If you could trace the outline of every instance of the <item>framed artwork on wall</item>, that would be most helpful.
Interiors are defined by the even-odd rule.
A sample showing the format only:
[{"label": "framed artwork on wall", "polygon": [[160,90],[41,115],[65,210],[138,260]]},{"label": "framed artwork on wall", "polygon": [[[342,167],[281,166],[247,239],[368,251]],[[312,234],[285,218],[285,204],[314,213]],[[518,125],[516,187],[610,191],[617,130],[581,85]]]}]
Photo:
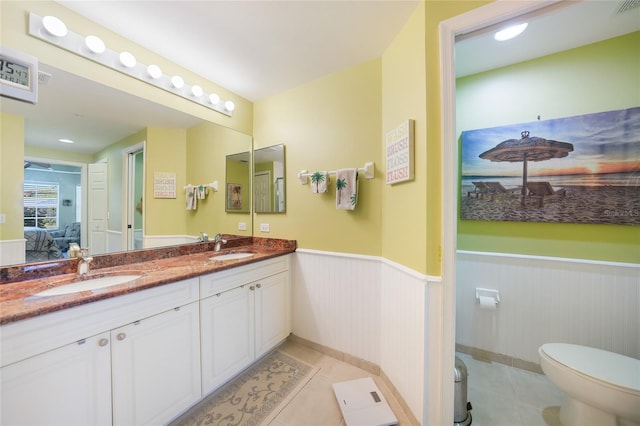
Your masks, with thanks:
[{"label": "framed artwork on wall", "polygon": [[227,197],[226,210],[242,210],[242,185],[234,183],[227,183]]},{"label": "framed artwork on wall", "polygon": [[467,220],[640,225],[640,110],[640,106],[628,109],[611,111],[482,129],[463,131],[460,138],[461,144],[460,219]]}]

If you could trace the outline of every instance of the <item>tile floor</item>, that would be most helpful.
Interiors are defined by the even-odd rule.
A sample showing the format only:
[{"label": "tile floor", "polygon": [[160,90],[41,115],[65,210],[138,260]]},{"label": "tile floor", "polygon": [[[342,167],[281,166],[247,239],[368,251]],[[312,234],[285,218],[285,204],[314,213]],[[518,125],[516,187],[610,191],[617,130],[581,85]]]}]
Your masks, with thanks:
[{"label": "tile floor", "polygon": [[457,353],[468,369],[468,399],[471,403],[473,408],[471,412],[474,426],[497,426],[506,425],[513,426],[517,425],[528,426],[561,426],[559,419],[559,408],[564,397],[563,393],[558,389],[543,375],[512,367],[502,364],[474,359],[471,355]]},{"label": "tile floor", "polygon": [[[472,405],[473,426],[561,426],[558,419],[559,407],[564,395],[542,375],[496,363],[477,360],[466,354],[458,354],[468,368],[468,398]],[[389,403],[401,426],[407,426],[411,423],[380,378],[366,371],[316,351],[298,343],[287,341],[279,348],[284,352],[320,369],[307,384],[282,410],[269,425],[274,426],[338,426],[345,425],[333,392],[332,383],[371,376]]]},{"label": "tile floor", "polygon": [[278,349],[302,361],[319,368],[319,370],[307,384],[268,425],[273,426],[340,426],[345,424],[333,391],[332,384],[338,382],[367,377],[372,377],[392,409],[399,421],[399,425],[406,426],[412,425],[394,398],[391,393],[380,378],[366,371],[316,351],[303,345],[288,340]]}]

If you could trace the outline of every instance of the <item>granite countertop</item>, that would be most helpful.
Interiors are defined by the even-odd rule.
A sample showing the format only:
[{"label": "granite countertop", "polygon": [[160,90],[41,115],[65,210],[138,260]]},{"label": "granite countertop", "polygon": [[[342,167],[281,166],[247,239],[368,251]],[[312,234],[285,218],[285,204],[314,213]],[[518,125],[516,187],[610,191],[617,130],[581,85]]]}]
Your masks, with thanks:
[{"label": "granite countertop", "polygon": [[[33,295],[44,290],[78,281],[77,267],[78,259],[70,259],[59,262],[50,262],[3,268],[0,272],[0,326],[45,314],[166,284],[232,268],[287,254],[295,251],[297,242],[290,240],[226,236],[229,242],[218,252],[213,251],[214,243],[189,244],[167,248],[151,249],[116,254],[95,256],[87,279],[116,275],[142,275],[137,279],[126,283],[99,289],[83,291],[64,295],[42,297]],[[239,259],[221,260],[209,259],[214,256],[236,252],[253,252],[253,256]]]}]

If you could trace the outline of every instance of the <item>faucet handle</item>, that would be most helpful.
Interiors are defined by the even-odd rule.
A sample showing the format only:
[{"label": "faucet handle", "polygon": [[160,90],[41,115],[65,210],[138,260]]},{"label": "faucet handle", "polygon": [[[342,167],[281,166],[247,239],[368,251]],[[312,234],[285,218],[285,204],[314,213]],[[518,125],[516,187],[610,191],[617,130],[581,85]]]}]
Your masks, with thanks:
[{"label": "faucet handle", "polygon": [[200,231],[201,235],[200,241],[203,242],[207,242],[209,241],[208,234],[204,232]]}]

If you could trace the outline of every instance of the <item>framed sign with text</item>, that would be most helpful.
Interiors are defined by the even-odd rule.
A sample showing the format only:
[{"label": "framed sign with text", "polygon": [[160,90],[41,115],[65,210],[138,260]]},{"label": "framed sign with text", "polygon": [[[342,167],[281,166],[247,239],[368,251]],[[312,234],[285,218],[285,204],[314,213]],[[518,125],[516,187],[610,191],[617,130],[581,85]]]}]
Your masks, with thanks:
[{"label": "framed sign with text", "polygon": [[386,184],[394,184],[414,179],[414,120],[408,119],[386,134]]},{"label": "framed sign with text", "polygon": [[176,172],[154,172],[154,198],[176,198]]}]

